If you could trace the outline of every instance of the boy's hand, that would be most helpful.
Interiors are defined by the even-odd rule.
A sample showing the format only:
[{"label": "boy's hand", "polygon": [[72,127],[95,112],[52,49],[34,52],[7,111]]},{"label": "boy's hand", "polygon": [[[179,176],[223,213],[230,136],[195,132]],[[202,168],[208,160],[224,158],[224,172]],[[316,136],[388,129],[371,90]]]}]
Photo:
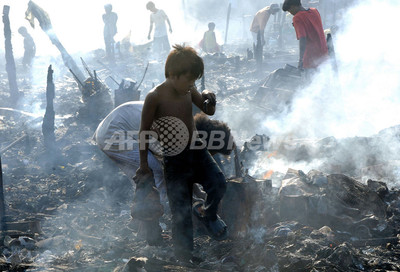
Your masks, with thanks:
[{"label": "boy's hand", "polygon": [[214,93],[207,90],[204,90],[201,95],[202,95],[204,101],[206,101],[208,99],[211,106],[215,106],[216,104],[216,97]]}]

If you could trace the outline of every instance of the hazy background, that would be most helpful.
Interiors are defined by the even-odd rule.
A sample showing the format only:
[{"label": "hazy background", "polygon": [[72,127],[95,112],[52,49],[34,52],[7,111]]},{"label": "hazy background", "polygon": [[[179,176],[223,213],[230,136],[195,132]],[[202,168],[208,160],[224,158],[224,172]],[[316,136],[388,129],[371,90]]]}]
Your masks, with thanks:
[{"label": "hazy background", "polygon": [[[110,2],[113,6],[113,11],[117,13],[119,18],[117,24],[118,32],[115,38],[116,42],[131,33],[131,42],[135,44],[142,44],[148,42],[147,35],[149,29],[150,13],[146,8],[147,0],[67,0],[38,0],[34,1],[49,14],[55,32],[70,54],[85,52],[104,47],[102,14],[104,14],[104,5]],[[217,1],[213,0],[195,1],[170,0],[168,1],[154,1],[156,7],[165,11],[171,21],[173,32],[170,36],[170,43],[176,43],[180,42],[198,43],[207,29],[207,23],[213,20],[216,24],[216,31],[218,42],[223,43],[225,35],[227,13],[229,1],[225,0]],[[58,50],[51,44],[48,38],[37,24],[33,30],[24,16],[29,0],[4,0],[1,5],[10,5],[10,19],[13,35],[12,40],[16,57],[23,56],[23,40],[17,31],[20,26],[25,26],[36,42],[37,48],[37,55],[52,54],[59,54]],[[231,1],[232,8],[229,32],[230,38],[235,39],[250,38],[248,31],[252,18],[256,11],[272,1]],[[4,41],[0,45],[0,50],[4,50]],[[2,26],[0,34],[4,37]]]}]

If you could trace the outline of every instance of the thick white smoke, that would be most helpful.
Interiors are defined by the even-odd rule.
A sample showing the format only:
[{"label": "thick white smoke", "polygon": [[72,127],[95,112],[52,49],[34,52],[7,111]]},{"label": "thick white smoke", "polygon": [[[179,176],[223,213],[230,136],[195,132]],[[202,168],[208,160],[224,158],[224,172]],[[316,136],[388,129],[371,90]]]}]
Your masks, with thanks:
[{"label": "thick white smoke", "polygon": [[[400,60],[399,41],[395,29],[397,24],[396,16],[400,11],[400,2],[392,0],[369,0],[360,2],[346,11],[342,16],[338,31],[334,36],[335,47],[339,73],[336,78],[329,64],[325,65],[315,77],[309,87],[298,91],[289,110],[277,118],[266,116],[266,120],[262,122],[265,133],[272,136],[276,147],[283,143],[279,139],[296,146],[296,142],[316,141],[320,138],[332,136],[338,139],[349,137],[375,136],[381,130],[400,124],[400,117],[398,110],[400,103],[400,68],[398,64]],[[379,139],[369,148],[361,142],[343,140],[337,147],[333,154],[324,154],[333,158],[316,158],[311,161],[290,162],[283,158],[275,157],[261,156],[250,169],[251,174],[263,173],[270,169],[285,173],[288,168],[301,169],[306,172],[312,169],[320,169],[327,164],[345,164],[348,159],[360,172],[354,174],[364,179],[361,168],[371,165],[368,159],[374,154],[379,162],[388,164],[398,157],[388,150],[399,150],[398,140],[389,137]],[[394,177],[398,176],[398,168],[395,167],[382,176]],[[398,185],[398,179],[390,185]]]},{"label": "thick white smoke", "polygon": [[339,70],[338,78],[332,77],[331,65],[326,65],[314,79],[312,84],[307,89],[301,90],[293,102],[291,111],[279,119],[268,119],[263,125],[274,134],[292,133],[300,136],[315,137],[333,136],[338,138],[353,136],[369,136],[383,129],[400,123],[400,117],[398,110],[400,103],[400,98],[398,94],[400,89],[400,68],[398,64],[400,60],[399,41],[395,31],[397,21],[396,16],[400,11],[400,2],[392,0],[372,1],[364,1],[350,9],[345,13],[338,32],[334,37],[335,47]]}]

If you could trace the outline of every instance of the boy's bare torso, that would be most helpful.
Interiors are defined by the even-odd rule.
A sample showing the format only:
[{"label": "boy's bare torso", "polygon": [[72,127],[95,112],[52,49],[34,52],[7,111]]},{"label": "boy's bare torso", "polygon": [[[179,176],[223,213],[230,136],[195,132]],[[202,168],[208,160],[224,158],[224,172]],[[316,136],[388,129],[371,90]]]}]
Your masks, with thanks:
[{"label": "boy's bare torso", "polygon": [[181,120],[186,126],[189,132],[189,138],[191,140],[194,128],[194,123],[192,113],[192,98],[191,91],[195,91],[197,90],[192,90],[183,95],[178,93],[170,86],[164,82],[164,83],[156,87],[154,91],[157,95],[158,101],[157,106],[154,117],[154,121],[162,117],[171,116],[175,117]]}]

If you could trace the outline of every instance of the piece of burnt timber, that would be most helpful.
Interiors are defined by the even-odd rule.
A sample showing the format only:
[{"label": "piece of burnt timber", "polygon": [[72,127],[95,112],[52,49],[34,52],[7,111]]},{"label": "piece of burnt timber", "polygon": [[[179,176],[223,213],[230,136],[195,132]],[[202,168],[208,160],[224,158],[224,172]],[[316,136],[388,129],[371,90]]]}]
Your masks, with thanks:
[{"label": "piece of burnt timber", "polygon": [[18,138],[7,146],[0,150],[0,154],[2,154],[14,146],[18,143],[27,138],[28,138],[26,134],[22,135],[22,136]]},{"label": "piece of burnt timber", "polygon": [[136,101],[140,100],[140,91],[137,90],[136,86],[136,82],[128,80],[121,80],[123,81],[119,84],[119,88],[115,90],[114,101],[114,107],[116,107],[126,102],[132,101]]},{"label": "piece of burnt timber", "polygon": [[27,10],[25,14],[26,18],[34,29],[34,19],[36,18],[39,22],[41,28],[47,35],[51,41],[57,48],[60,52],[65,65],[72,70],[76,78],[81,82],[83,82],[85,78],[83,74],[76,64],[75,62],[66,50],[59,40],[53,29],[49,15],[40,7],[32,1],[29,1]]},{"label": "piece of burnt timber", "polygon": [[95,75],[94,78],[90,77],[86,79],[83,83],[82,92],[82,99],[84,104],[78,111],[78,116],[81,121],[88,125],[93,126],[94,129],[99,123],[113,108],[113,104],[109,90]]},{"label": "piece of burnt timber", "polygon": [[2,173],[2,169],[1,154],[0,157],[0,210],[1,216],[0,220],[1,228],[1,238],[0,242],[4,241],[3,240],[6,229],[5,216],[5,209],[4,190]]},{"label": "piece of burnt timber", "polygon": [[55,87],[53,81],[53,72],[51,64],[48,68],[47,80],[46,95],[46,111],[43,120],[42,127],[42,131],[44,139],[44,144],[47,150],[53,150],[55,146],[55,139],[54,126],[55,114],[54,109],[53,102],[55,95]]},{"label": "piece of burnt timber", "polygon": [[9,17],[9,13],[10,7],[4,4],[3,9],[3,21],[4,25],[5,45],[6,70],[7,71],[10,90],[10,95],[11,101],[15,102],[18,98],[19,94],[16,77],[16,69],[15,62],[13,54],[13,50],[11,40],[11,31]]},{"label": "piece of burnt timber", "polygon": [[363,239],[351,241],[351,244],[356,247],[376,246],[381,246],[386,244],[389,243],[396,245],[399,243],[399,237],[395,236],[396,237],[387,237],[379,238]]}]

